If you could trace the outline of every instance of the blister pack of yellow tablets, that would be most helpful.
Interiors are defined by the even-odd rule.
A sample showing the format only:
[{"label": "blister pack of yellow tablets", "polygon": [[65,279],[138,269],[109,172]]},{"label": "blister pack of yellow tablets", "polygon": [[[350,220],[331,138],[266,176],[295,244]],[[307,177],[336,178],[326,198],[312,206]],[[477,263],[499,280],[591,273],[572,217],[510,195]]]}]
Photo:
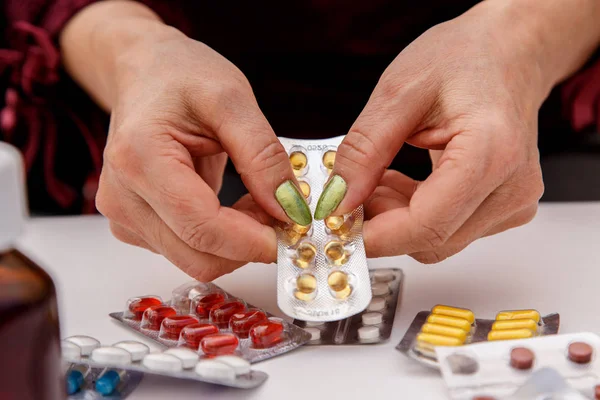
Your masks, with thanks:
[{"label": "blister pack of yellow tablets", "polygon": [[396,349],[411,358],[431,367],[440,368],[435,351],[435,346],[461,346],[473,343],[488,341],[499,341],[517,339],[525,339],[558,333],[560,322],[559,314],[555,313],[541,316],[538,310],[531,309],[498,311],[495,319],[478,319],[471,310],[444,305],[436,305],[429,311],[423,311],[418,313]]},{"label": "blister pack of yellow tablets", "polygon": [[[370,278],[362,235],[362,230],[364,214],[362,206],[346,215],[328,217],[323,220],[313,220],[309,226],[302,226],[295,224],[277,226],[278,242],[278,306],[287,315],[303,321],[334,321],[350,317],[366,309],[372,298]],[[279,138],[289,155],[291,165],[313,216],[319,198],[332,170],[337,148],[344,137],[339,137],[321,140],[306,140]]]}]

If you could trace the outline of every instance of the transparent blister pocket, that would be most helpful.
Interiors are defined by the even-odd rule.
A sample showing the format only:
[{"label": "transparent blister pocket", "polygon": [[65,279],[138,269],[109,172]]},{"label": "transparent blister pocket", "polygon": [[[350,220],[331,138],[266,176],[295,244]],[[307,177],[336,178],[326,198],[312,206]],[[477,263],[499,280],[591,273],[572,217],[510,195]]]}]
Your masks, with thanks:
[{"label": "transparent blister pocket", "polygon": [[392,329],[398,303],[401,297],[403,281],[403,272],[399,269],[379,269],[370,271],[370,284],[373,289],[373,298],[365,310],[348,318],[337,321],[327,322],[294,320],[294,323],[312,335],[308,345],[355,345],[384,343],[389,339]]},{"label": "transparent blister pocket", "polygon": [[[462,347],[436,347],[436,353],[442,374],[451,398],[457,400],[470,399],[484,395],[505,399],[536,399],[539,397],[526,397],[535,394],[545,398],[577,398],[569,388],[577,390],[592,400],[600,382],[600,361],[597,354],[600,350],[600,337],[593,333],[579,333],[543,336],[527,339],[487,342],[482,342]],[[541,372],[550,368],[560,379],[547,378],[552,372]],[[560,397],[563,393],[571,393],[571,397]],[[544,391],[548,392],[553,396],[543,397]],[[565,385],[558,385],[562,379]],[[535,376],[539,371],[541,376]],[[464,367],[471,364],[471,368]]]},{"label": "transparent blister pocket", "polygon": [[[336,321],[348,318],[361,312],[368,306],[372,296],[365,250],[362,235],[362,228],[364,215],[362,206],[348,214],[341,216],[331,216],[323,220],[313,220],[311,225],[305,226],[294,224],[278,224],[276,228],[278,240],[278,279],[277,288],[278,306],[286,314],[298,320],[318,322]],[[280,139],[290,158],[290,163],[313,215],[318,200],[333,168],[337,147],[344,137],[319,140]]]},{"label": "transparent blister pocket", "polygon": [[[232,355],[217,356],[210,358],[203,358],[196,352],[185,347],[173,348],[160,352],[151,353],[145,344],[135,341],[128,341],[116,343],[110,346],[103,346],[99,344],[88,352],[80,350],[79,354],[73,349],[74,344],[72,338],[68,338],[63,341],[63,360],[68,367],[67,372],[67,385],[69,385],[69,377],[74,369],[88,370],[94,373],[89,376],[85,376],[79,389],[73,395],[82,392],[95,392],[108,396],[117,396],[129,393],[133,384],[138,384],[142,374],[151,374],[198,381],[239,388],[247,389],[259,386],[267,379],[268,375],[260,371],[252,370],[249,362],[240,357]],[[83,397],[87,399],[96,397]]]},{"label": "transparent blister pocket", "polygon": [[[174,289],[171,302],[164,302],[156,296],[135,297],[127,301],[125,311],[113,313],[109,315],[128,327],[169,348],[187,348],[198,353],[201,358],[229,355],[238,356],[252,363],[267,359],[295,349],[310,340],[310,334],[295,326],[271,315],[226,292],[215,284],[194,281]],[[144,311],[142,305],[149,305]]]}]

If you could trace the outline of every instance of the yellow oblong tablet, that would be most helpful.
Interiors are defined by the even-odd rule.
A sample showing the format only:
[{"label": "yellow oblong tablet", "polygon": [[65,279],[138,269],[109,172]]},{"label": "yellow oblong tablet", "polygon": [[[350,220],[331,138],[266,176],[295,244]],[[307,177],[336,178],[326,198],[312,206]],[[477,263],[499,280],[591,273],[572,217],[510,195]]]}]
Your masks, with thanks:
[{"label": "yellow oblong tablet", "polygon": [[463,344],[460,339],[454,337],[450,337],[436,334],[428,333],[419,333],[416,337],[417,343],[422,344],[427,344],[433,346],[459,346]]},{"label": "yellow oblong tablet", "polygon": [[430,314],[427,319],[427,322],[437,324],[445,325],[459,328],[467,332],[469,332],[471,328],[471,324],[465,319],[443,315],[437,314]]},{"label": "yellow oblong tablet", "polygon": [[460,340],[461,344],[465,343],[467,336],[467,332],[460,328],[444,325],[429,323],[424,323],[421,329],[421,333],[427,333],[446,336],[455,338]]},{"label": "yellow oblong tablet", "polygon": [[527,310],[511,310],[503,311],[499,312],[496,316],[496,321],[504,320],[527,319],[531,319],[538,323],[539,323],[541,318],[539,312],[536,310],[531,309]]},{"label": "yellow oblong tablet", "polygon": [[534,336],[534,331],[527,329],[522,328],[522,329],[493,330],[488,333],[488,341],[506,340],[519,339],[530,338]]},{"label": "yellow oblong tablet", "polygon": [[474,314],[471,310],[459,308],[443,305],[437,305],[432,308],[431,312],[434,314],[446,315],[448,316],[460,318],[467,320],[470,324],[474,324],[475,318]]},{"label": "yellow oblong tablet", "polygon": [[531,330],[535,332],[538,328],[538,324],[532,319],[514,319],[512,320],[503,320],[495,321],[492,325],[491,329],[494,330],[520,329],[527,329]]}]

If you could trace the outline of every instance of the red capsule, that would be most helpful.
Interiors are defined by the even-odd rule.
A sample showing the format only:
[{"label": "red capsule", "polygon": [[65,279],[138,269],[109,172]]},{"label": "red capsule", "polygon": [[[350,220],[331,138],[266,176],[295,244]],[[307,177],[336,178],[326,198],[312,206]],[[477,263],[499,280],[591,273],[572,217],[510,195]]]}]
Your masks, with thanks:
[{"label": "red capsule", "polygon": [[232,316],[229,322],[229,326],[233,333],[237,335],[238,337],[243,339],[248,338],[249,334],[250,328],[257,323],[262,322],[267,320],[267,316],[263,311],[256,309],[252,309],[242,313],[237,313]]},{"label": "red capsule", "polygon": [[245,312],[246,308],[245,304],[238,300],[231,300],[226,302],[219,305],[214,306],[210,311],[210,321],[215,324],[221,329],[226,329],[229,325],[229,321],[233,315],[238,313]]},{"label": "red capsule", "polygon": [[159,305],[148,308],[144,311],[141,324],[141,328],[152,330],[159,330],[162,322],[165,318],[175,316],[177,311],[171,307],[163,305]]},{"label": "red capsule", "polygon": [[179,345],[184,345],[195,350],[198,350],[201,340],[206,336],[218,333],[219,331],[218,327],[212,324],[200,323],[195,323],[197,324],[188,325],[184,327],[181,331],[179,341]]},{"label": "red capsule", "polygon": [[261,322],[251,327],[249,334],[252,341],[252,347],[262,349],[271,347],[282,341],[284,328],[282,323],[274,320],[266,320],[268,321]]},{"label": "red capsule", "polygon": [[198,323],[199,321],[195,317],[188,315],[178,315],[166,318],[162,322],[159,337],[166,339],[173,340],[178,340],[181,332],[184,327],[189,325]]},{"label": "red capsule", "polygon": [[128,314],[128,318],[135,320],[141,320],[144,312],[147,308],[154,306],[161,305],[162,301],[160,298],[151,296],[149,297],[141,297],[130,299],[127,306]]},{"label": "red capsule", "polygon": [[209,318],[209,314],[212,307],[225,302],[225,298],[224,294],[220,293],[213,293],[202,297],[198,299],[193,300],[191,308],[191,312],[197,314],[201,319]]},{"label": "red capsule", "polygon": [[233,354],[237,348],[239,342],[238,338],[234,335],[229,333],[219,333],[206,336],[200,341],[200,346],[205,355],[210,356],[216,356],[229,354]]}]

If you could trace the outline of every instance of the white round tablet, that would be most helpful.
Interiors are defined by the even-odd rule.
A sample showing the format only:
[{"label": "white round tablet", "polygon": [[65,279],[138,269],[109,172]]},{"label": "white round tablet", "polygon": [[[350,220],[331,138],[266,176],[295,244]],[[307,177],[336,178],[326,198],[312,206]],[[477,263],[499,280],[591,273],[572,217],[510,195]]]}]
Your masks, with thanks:
[{"label": "white round tablet", "polygon": [[372,299],[367,308],[368,311],[381,311],[385,309],[386,303],[385,299],[380,297],[377,297]]},{"label": "white round tablet", "polygon": [[380,332],[379,333],[379,328],[375,326],[365,326],[358,329],[359,340],[363,340],[375,339],[379,338]]},{"label": "white round tablet", "polygon": [[249,373],[251,369],[250,363],[246,360],[240,357],[231,355],[224,355],[215,358],[214,360],[225,364],[229,366],[234,369],[236,375],[244,375]]},{"label": "white round tablet", "polygon": [[321,336],[321,332],[320,329],[312,327],[311,327],[304,328],[305,331],[311,334],[311,341],[319,340]]},{"label": "white round tablet", "polygon": [[80,347],[77,345],[71,342],[63,340],[61,343],[61,347],[62,357],[70,360],[79,359],[81,356],[82,351]]},{"label": "white round tablet", "polygon": [[183,364],[181,360],[173,355],[161,353],[152,353],[154,354],[149,354],[142,359],[142,364],[151,371],[166,372],[180,372],[183,368]]},{"label": "white round tablet", "polygon": [[82,356],[89,356],[93,350],[100,347],[100,342],[96,339],[92,337],[83,335],[75,335],[77,336],[72,336],[65,339],[65,340],[74,344],[80,347]]},{"label": "white round tablet", "polygon": [[362,323],[365,325],[376,325],[381,323],[382,321],[382,314],[377,312],[369,312],[362,315]]},{"label": "white round tablet", "polygon": [[389,292],[389,287],[387,284],[383,283],[376,283],[371,286],[373,296],[378,296],[387,295]]},{"label": "white round tablet", "polygon": [[134,362],[139,361],[150,352],[149,347],[143,343],[135,341],[120,341],[122,342],[115,343],[112,347],[122,348],[130,353]]},{"label": "white round tablet", "polygon": [[230,366],[226,364],[213,360],[204,359],[197,363],[195,369],[196,374],[204,378],[214,381],[231,381],[235,380],[236,376],[235,370]]},{"label": "white round tablet", "polygon": [[314,327],[323,325],[326,322],[320,321],[306,321],[305,324],[306,327]]},{"label": "white round tablet", "polygon": [[121,364],[123,365],[132,363],[132,355],[127,351],[121,348],[113,347],[101,347],[93,350],[90,357],[93,361],[101,363],[114,364]]},{"label": "white round tablet", "polygon": [[373,272],[373,277],[376,282],[386,282],[393,281],[395,277],[394,272],[394,271],[387,269],[378,269],[374,271]]},{"label": "white round tablet", "polygon": [[174,356],[180,359],[182,363],[183,368],[186,369],[193,368],[198,361],[199,357],[197,353],[190,349],[183,347],[177,347],[175,348],[171,348],[165,351],[164,354],[169,354]]}]

